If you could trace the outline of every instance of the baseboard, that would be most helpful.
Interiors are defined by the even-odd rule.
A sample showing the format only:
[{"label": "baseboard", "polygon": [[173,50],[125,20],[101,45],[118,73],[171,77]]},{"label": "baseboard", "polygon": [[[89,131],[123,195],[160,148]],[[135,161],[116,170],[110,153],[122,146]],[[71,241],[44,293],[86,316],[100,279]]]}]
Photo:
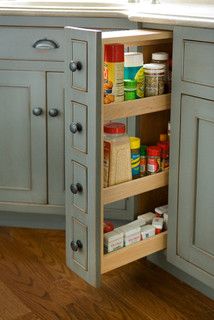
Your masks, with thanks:
[{"label": "baseboard", "polygon": [[26,213],[14,212],[0,212],[0,226],[17,227],[35,228],[48,229],[53,229],[64,230],[65,228],[65,216],[61,215],[53,214],[29,213],[25,212]]},{"label": "baseboard", "polygon": [[212,299],[214,299],[214,290],[191,276],[183,271],[179,269],[167,261],[165,253],[157,253],[148,257],[148,260],[157,265],[177,278],[186,283],[195,289]]}]

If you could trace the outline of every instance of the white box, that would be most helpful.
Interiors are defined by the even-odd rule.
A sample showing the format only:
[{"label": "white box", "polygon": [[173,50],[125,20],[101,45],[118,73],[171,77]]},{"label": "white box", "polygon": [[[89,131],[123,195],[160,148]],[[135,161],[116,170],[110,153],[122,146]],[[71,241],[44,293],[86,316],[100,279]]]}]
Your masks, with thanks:
[{"label": "white box", "polygon": [[155,227],[151,225],[148,224],[148,225],[143,226],[141,229],[141,236],[142,240],[144,240],[151,237],[155,236]]},{"label": "white box", "polygon": [[152,222],[152,225],[156,228],[154,229],[162,230],[163,228],[163,218],[157,217],[155,217]]},{"label": "white box", "polygon": [[133,223],[131,223],[120,227],[114,230],[118,230],[118,231],[123,233],[124,235],[124,245],[127,246],[134,243],[139,242],[141,239],[141,233],[140,235],[141,230],[141,226],[136,226],[131,224]]},{"label": "white box", "polygon": [[153,219],[155,216],[156,215],[152,212],[149,212],[138,216],[137,218],[138,220],[142,220],[146,223],[144,224],[151,224]]},{"label": "white box", "polygon": [[164,213],[168,213],[168,205],[163,205],[165,206],[162,206],[155,208],[155,213],[160,214],[158,215],[163,216]]},{"label": "white box", "polygon": [[168,213],[164,213],[163,217],[164,221],[164,229],[167,230],[168,228]]},{"label": "white box", "polygon": [[105,253],[108,253],[114,251],[123,247],[124,245],[124,236],[122,232],[115,229],[115,230],[112,231],[104,234],[104,247]]}]

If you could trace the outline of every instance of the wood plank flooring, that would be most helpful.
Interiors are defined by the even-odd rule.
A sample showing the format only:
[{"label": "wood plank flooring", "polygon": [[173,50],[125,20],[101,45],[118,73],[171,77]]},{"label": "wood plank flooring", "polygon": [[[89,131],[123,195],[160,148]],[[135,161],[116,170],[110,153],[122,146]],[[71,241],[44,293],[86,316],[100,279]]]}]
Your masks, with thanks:
[{"label": "wood plank flooring", "polygon": [[104,275],[101,288],[96,289],[88,285],[65,266],[65,250],[64,245],[65,239],[63,231],[34,230],[17,228],[0,228],[0,320],[103,320],[118,320],[122,319],[141,320],[214,320],[214,302],[162,270],[145,260],[135,262]]}]

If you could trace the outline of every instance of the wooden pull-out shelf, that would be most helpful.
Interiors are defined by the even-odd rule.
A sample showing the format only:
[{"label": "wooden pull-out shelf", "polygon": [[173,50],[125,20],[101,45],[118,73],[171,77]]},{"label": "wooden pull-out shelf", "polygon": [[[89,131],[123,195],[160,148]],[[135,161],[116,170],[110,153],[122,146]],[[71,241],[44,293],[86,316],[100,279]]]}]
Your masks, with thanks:
[{"label": "wooden pull-out shelf", "polygon": [[112,270],[139,259],[154,253],[162,250],[166,248],[167,244],[167,231],[165,231],[165,232],[145,240],[143,240],[134,244],[120,249],[111,253],[105,254],[103,257],[101,272],[101,273],[105,273]]},{"label": "wooden pull-out shelf", "polygon": [[139,99],[121,102],[119,103],[104,104],[104,121],[130,117],[135,116],[156,112],[163,111],[170,109],[171,98],[171,94],[165,94],[163,95],[155,96]]},{"label": "wooden pull-out shelf", "polygon": [[133,196],[146,192],[162,187],[167,186],[168,184],[168,170],[163,172],[148,176],[140,178],[116,185],[109,187],[103,189],[103,200],[104,204],[107,204]]}]

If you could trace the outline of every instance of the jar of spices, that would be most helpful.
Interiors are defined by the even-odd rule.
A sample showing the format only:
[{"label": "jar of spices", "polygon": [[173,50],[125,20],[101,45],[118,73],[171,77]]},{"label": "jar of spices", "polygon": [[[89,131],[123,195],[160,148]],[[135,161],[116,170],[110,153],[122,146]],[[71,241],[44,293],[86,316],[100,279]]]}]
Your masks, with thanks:
[{"label": "jar of spices", "polygon": [[140,177],[140,138],[134,137],[130,137],[130,141],[131,155],[131,160],[132,174],[132,178],[135,179]]},{"label": "jar of spices", "polygon": [[160,157],[161,151],[160,147],[156,146],[150,146],[148,147],[147,148],[147,174],[150,175],[157,173],[161,171],[161,159]]},{"label": "jar of spices", "polygon": [[153,64],[146,64],[144,65],[145,83],[145,97],[147,97],[159,95],[164,94],[165,76],[165,65],[163,64],[157,64],[151,63]]},{"label": "jar of spices", "polygon": [[164,80],[165,84],[165,88],[164,93],[166,93],[170,92],[169,89],[168,83],[169,79],[169,56],[167,52],[155,52],[157,53],[152,53],[152,63],[160,64],[164,64],[165,68],[165,78]]},{"label": "jar of spices", "polygon": [[136,80],[125,79],[124,82],[124,99],[125,101],[130,100],[135,100],[136,98],[136,94],[137,84]]},{"label": "jar of spices", "polygon": [[141,177],[146,176],[147,172],[146,173],[147,169],[147,146],[145,145],[141,145],[140,150],[140,175]]},{"label": "jar of spices", "polygon": [[161,151],[161,167],[162,171],[163,171],[169,168],[169,145],[168,141],[163,141],[156,144],[160,147]]}]

